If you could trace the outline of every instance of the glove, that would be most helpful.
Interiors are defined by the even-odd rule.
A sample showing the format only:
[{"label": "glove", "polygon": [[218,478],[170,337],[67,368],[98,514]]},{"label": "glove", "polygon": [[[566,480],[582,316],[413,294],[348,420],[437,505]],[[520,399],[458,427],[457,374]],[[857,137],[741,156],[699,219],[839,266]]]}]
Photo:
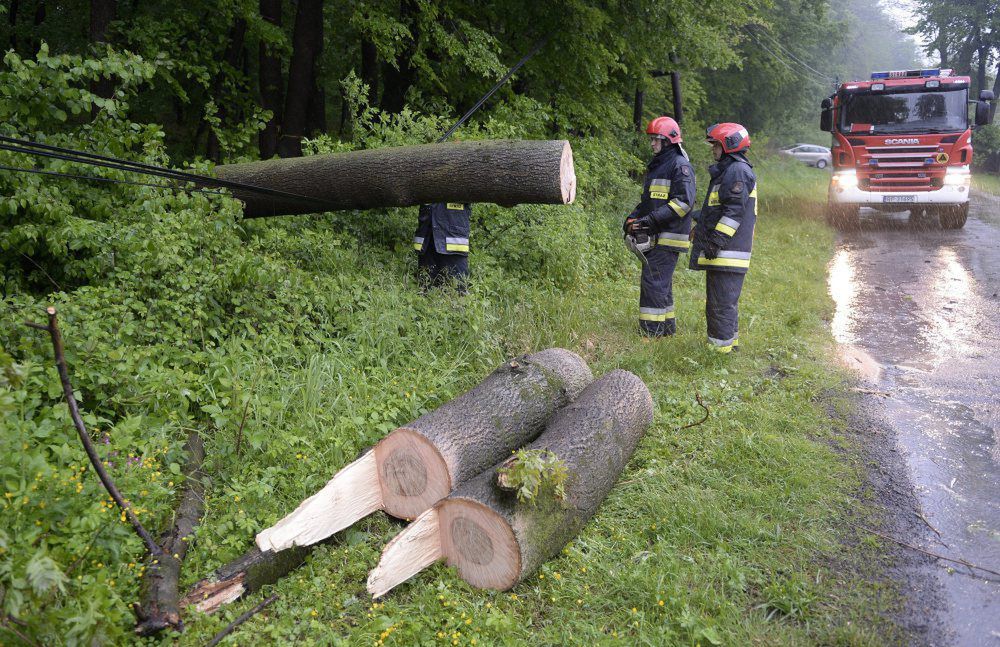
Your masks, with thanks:
[{"label": "glove", "polygon": [[629,233],[632,226],[636,219],[633,215],[628,215],[625,220],[622,227],[625,234]]},{"label": "glove", "polygon": [[703,250],[704,255],[706,259],[713,260],[717,258],[720,250],[720,246],[717,242],[709,240],[704,243]]},{"label": "glove", "polygon": [[636,233],[649,232],[652,228],[652,218],[649,216],[645,216],[633,220],[630,225],[628,233]]}]

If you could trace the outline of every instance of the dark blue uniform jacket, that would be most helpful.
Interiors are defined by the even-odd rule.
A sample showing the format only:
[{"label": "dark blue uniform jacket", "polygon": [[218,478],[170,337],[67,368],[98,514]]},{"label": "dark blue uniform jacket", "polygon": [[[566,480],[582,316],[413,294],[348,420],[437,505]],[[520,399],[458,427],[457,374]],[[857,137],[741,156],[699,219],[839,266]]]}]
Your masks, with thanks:
[{"label": "dark blue uniform jacket", "polygon": [[690,212],[696,198],[695,175],[688,159],[681,152],[678,146],[668,144],[660,153],[654,156],[648,165],[644,182],[641,202],[629,217],[641,218],[648,215],[653,220],[653,231],[658,238],[657,243],[675,251],[686,251],[689,246],[689,235],[691,224]]},{"label": "dark blue uniform jacket", "polygon": [[[750,264],[757,210],[757,181],[751,165],[742,153],[726,155],[710,168],[711,179],[708,191],[696,225],[690,265],[692,269],[725,271],[746,273]],[[706,259],[702,252],[705,241],[714,241],[721,250],[716,259]]]},{"label": "dark blue uniform jacket", "polygon": [[457,203],[433,203],[419,206],[418,223],[413,243],[415,251],[423,252],[428,241],[432,238],[435,251],[441,254],[451,254],[468,255],[469,251],[470,220],[471,209],[469,204]]}]

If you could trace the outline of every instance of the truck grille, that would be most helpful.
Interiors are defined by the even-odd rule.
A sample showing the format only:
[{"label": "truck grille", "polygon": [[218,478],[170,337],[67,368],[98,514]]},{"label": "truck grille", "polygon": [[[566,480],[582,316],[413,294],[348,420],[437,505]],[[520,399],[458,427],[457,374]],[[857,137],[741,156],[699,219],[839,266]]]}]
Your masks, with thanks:
[{"label": "truck grille", "polygon": [[869,146],[859,154],[859,170],[866,170],[869,177],[861,177],[859,183],[862,190],[883,191],[926,191],[939,189],[943,183],[944,167],[940,165],[928,164],[927,159],[934,159],[939,152],[938,145],[912,145],[908,146]]}]

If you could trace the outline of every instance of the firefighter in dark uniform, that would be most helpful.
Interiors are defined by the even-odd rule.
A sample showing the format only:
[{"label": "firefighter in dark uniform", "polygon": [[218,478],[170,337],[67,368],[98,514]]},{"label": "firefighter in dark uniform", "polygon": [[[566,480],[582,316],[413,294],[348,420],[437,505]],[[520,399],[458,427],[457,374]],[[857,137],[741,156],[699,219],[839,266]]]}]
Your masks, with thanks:
[{"label": "firefighter in dark uniform", "polygon": [[750,138],[747,130],[737,123],[719,123],[707,129],[707,141],[712,144],[716,163],[710,167],[711,180],[702,209],[697,213],[690,259],[690,268],[706,271],[706,316],[709,347],[727,354],[738,348],[738,301],[750,262],[757,211],[757,180],[745,153],[750,147]]},{"label": "firefighter in dark uniform", "polygon": [[626,233],[647,232],[655,245],[646,252],[641,274],[639,310],[639,329],[642,334],[656,337],[675,334],[676,329],[672,287],[672,277],[680,253],[688,251],[691,222],[690,212],[696,196],[695,175],[686,153],[683,149],[680,128],[675,120],[666,115],[651,120],[646,131],[650,138],[654,156],[648,164],[640,203],[626,219],[624,227]]},{"label": "firefighter in dark uniform", "polygon": [[466,290],[469,268],[468,264],[471,206],[463,203],[436,203],[420,205],[417,228],[413,242],[414,249],[418,252],[418,264],[421,283],[425,286],[439,286],[450,280],[455,280],[458,288],[463,294]]}]

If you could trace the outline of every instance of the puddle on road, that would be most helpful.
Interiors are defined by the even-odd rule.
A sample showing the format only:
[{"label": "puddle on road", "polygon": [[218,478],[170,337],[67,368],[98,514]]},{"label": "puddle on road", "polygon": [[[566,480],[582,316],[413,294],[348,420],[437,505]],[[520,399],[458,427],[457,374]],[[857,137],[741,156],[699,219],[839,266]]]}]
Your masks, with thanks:
[{"label": "puddle on road", "polygon": [[[995,296],[1000,262],[1000,230],[973,218],[961,232],[913,228],[897,221],[877,220],[879,230],[865,229],[843,235],[829,267],[829,292],[837,307],[830,325],[844,363],[890,397],[881,401],[914,483],[922,514],[941,532],[947,547],[935,543],[936,537],[927,538],[922,547],[1000,571],[1000,364],[995,356],[1000,344],[1000,304]],[[949,645],[1000,645],[1000,577],[990,581],[940,562],[933,568],[949,606],[942,610],[954,638]]]}]

